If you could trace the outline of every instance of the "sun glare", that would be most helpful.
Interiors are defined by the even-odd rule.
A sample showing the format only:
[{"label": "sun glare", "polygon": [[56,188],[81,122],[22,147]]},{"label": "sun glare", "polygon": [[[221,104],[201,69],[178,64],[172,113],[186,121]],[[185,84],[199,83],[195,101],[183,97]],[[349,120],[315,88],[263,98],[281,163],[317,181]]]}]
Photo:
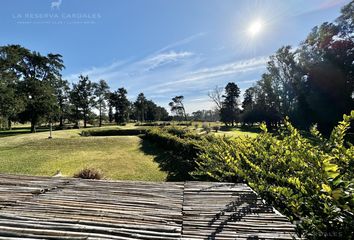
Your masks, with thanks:
[{"label": "sun glare", "polygon": [[248,30],[249,35],[253,37],[257,35],[261,32],[263,28],[263,24],[261,20],[257,20],[253,22],[252,23],[249,27]]}]

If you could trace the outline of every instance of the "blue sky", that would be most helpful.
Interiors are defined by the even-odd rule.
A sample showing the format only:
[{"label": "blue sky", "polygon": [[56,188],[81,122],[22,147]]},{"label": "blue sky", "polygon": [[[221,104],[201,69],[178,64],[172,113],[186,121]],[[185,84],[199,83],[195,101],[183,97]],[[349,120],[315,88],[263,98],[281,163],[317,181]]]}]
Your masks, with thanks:
[{"label": "blue sky", "polygon": [[[184,94],[187,112],[192,112],[198,109],[209,109],[214,106],[207,96],[208,91],[217,86],[225,86],[226,82],[235,81],[243,91],[258,80],[264,71],[267,58],[283,45],[297,46],[307,35],[313,27],[327,21],[333,21],[340,13],[340,9],[350,0],[60,0],[7,0],[2,0],[0,11],[0,45],[13,44],[20,44],[28,48],[45,54],[50,52],[62,54],[66,67],[62,75],[71,82],[77,81],[79,74],[88,74],[93,82],[104,78],[114,90],[123,86],[128,90],[129,99],[133,100],[139,92],[144,92],[147,97],[167,108],[171,97]],[[248,31],[249,26],[256,21],[262,21],[262,28],[258,34],[251,36]]]}]

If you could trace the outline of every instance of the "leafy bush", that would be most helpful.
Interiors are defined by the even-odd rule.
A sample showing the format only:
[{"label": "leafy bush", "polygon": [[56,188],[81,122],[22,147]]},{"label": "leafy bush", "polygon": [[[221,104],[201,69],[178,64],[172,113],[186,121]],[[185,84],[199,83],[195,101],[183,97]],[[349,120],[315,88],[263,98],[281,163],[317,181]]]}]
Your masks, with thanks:
[{"label": "leafy bush", "polygon": [[143,134],[147,131],[144,129],[97,129],[95,130],[85,130],[81,132],[81,136],[123,136],[138,135]]},{"label": "leafy bush", "polygon": [[[199,142],[201,143],[200,139],[204,138],[203,137],[193,133],[187,129],[175,127],[169,127],[167,128],[154,128],[147,131],[143,138],[170,152],[173,163],[176,168],[175,170],[179,176],[179,180],[186,180],[191,179],[190,172],[194,171],[197,166],[195,160],[200,150]],[[167,158],[166,161],[170,161]]]},{"label": "leafy bush", "polygon": [[218,132],[220,130],[220,126],[213,126],[212,129],[216,132]]},{"label": "leafy bush", "polygon": [[344,120],[333,130],[329,139],[325,139],[314,126],[311,130],[312,138],[305,138],[286,120],[283,128],[278,135],[269,133],[265,125],[261,125],[262,132],[257,138],[228,139],[224,137],[215,138],[213,142],[203,141],[203,147],[198,158],[198,170],[194,174],[206,174],[220,181],[227,180],[234,178],[245,181],[264,198],[293,220],[298,222],[298,232],[309,239],[352,239],[354,235],[354,175],[353,171],[354,163],[354,146],[344,141],[346,133],[354,116],[354,110],[350,116],[344,116]]},{"label": "leafy bush", "polygon": [[93,179],[98,180],[103,179],[103,174],[99,170],[92,168],[84,168],[74,175],[75,178],[89,179]]}]

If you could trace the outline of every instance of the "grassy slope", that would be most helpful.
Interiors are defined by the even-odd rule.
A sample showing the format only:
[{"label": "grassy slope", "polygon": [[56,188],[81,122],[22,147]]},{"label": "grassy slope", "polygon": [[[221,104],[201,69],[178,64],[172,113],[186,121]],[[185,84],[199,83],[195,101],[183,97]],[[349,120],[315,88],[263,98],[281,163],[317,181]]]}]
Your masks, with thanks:
[{"label": "grassy slope", "polygon": [[100,137],[79,137],[79,130],[53,131],[53,139],[48,139],[48,132],[32,134],[25,134],[14,136],[5,137],[0,139],[0,173],[10,173],[51,176],[60,168],[63,175],[70,176],[85,167],[93,167],[101,169],[106,177],[113,179],[162,181],[166,179],[166,174],[159,170],[158,164],[153,161],[155,156],[146,154],[141,149],[141,138],[134,136]]}]

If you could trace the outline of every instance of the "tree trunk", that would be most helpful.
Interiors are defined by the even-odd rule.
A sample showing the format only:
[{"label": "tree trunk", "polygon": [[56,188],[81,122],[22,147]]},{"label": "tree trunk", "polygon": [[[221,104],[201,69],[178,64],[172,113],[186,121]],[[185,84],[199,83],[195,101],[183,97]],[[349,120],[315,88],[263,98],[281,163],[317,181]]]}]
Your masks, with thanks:
[{"label": "tree trunk", "polygon": [[59,118],[60,122],[59,126],[62,128],[63,126],[63,116],[60,116],[60,120]]},{"label": "tree trunk", "polygon": [[102,125],[102,108],[100,104],[99,111],[99,127],[103,126]]},{"label": "tree trunk", "polygon": [[84,117],[84,128],[87,128],[87,115],[85,112]]},{"label": "tree trunk", "polygon": [[33,120],[31,120],[31,133],[35,133],[35,121]]},{"label": "tree trunk", "polygon": [[11,130],[12,130],[12,123],[9,117],[8,120],[8,129]]}]

